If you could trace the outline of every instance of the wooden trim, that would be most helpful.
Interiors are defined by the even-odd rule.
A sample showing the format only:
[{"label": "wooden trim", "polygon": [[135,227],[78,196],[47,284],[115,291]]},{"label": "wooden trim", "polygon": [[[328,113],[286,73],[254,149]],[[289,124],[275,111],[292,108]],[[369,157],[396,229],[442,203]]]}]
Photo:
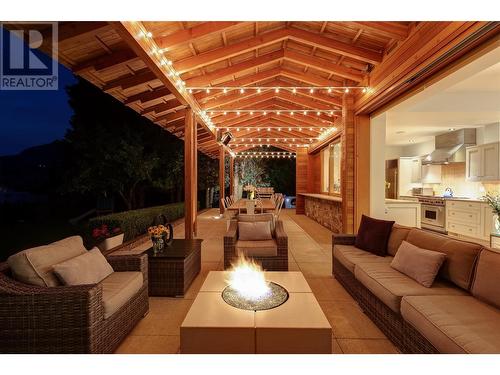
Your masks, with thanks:
[{"label": "wooden trim", "polygon": [[341,162],[341,184],[342,206],[342,212],[343,232],[349,234],[354,232],[354,223],[355,169],[354,151],[355,149],[355,135],[354,112],[354,98],[352,94],[345,94],[343,98],[343,111],[342,116],[343,130],[341,138],[342,153]]},{"label": "wooden trim", "polygon": [[234,195],[235,193],[234,188],[235,190],[234,181],[234,157],[230,156],[230,170],[229,168],[230,176],[230,195]]},{"label": "wooden trim", "polygon": [[194,238],[196,216],[197,204],[197,192],[195,191],[196,187],[197,175],[195,167],[197,165],[196,158],[197,153],[196,146],[196,141],[197,127],[194,114],[192,109],[188,109],[185,118],[184,151],[184,167],[185,203],[185,238],[190,239]]},{"label": "wooden trim", "polygon": [[370,213],[370,116],[366,115],[359,115],[354,117],[355,135],[355,179],[354,186],[355,190],[354,201],[354,210],[355,214],[354,221],[354,232],[356,232],[361,220],[362,214],[369,215]]},{"label": "wooden trim", "polygon": [[224,209],[221,202],[225,197],[225,150],[223,145],[219,145],[219,189],[220,187],[219,202],[220,214],[224,214]]}]

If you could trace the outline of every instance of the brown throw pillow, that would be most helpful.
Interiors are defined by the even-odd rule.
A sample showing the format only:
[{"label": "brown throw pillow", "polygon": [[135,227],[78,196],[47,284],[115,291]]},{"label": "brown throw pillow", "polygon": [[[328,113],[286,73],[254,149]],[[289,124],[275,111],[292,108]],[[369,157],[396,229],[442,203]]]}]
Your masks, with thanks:
[{"label": "brown throw pillow", "polygon": [[95,284],[100,282],[114,272],[111,266],[98,248],[94,247],[93,249],[83,254],[66,261],[57,264],[53,266],[53,270],[65,285],[74,285]]},{"label": "brown throw pillow", "polygon": [[403,241],[391,263],[391,267],[408,276],[427,288],[431,287],[440,269],[446,258],[446,254],[439,252],[429,250],[420,248],[405,241]]},{"label": "brown throw pillow", "polygon": [[271,226],[271,221],[256,221],[254,222],[238,222],[238,239],[245,241],[264,240],[268,240],[272,239]]},{"label": "brown throw pillow", "polygon": [[360,226],[356,236],[355,247],[372,253],[379,256],[387,256],[387,247],[392,228],[394,221],[387,221],[371,218],[362,214]]}]

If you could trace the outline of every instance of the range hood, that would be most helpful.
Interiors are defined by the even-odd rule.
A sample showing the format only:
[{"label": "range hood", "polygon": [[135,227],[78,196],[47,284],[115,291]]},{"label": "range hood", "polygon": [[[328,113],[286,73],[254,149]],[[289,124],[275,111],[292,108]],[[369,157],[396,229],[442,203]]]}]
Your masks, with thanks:
[{"label": "range hood", "polygon": [[472,128],[468,128],[454,131],[439,135],[435,137],[435,150],[428,155],[422,158],[422,164],[447,164],[452,163],[465,162],[465,151],[466,147],[476,145],[476,129]]}]

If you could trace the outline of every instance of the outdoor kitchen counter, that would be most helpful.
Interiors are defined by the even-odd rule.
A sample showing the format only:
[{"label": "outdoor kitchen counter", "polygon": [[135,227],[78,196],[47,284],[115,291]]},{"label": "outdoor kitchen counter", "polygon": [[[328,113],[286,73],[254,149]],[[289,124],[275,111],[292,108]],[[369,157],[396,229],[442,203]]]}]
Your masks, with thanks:
[{"label": "outdoor kitchen counter", "polygon": [[340,197],[332,196],[324,194],[298,193],[298,195],[303,197],[304,201],[304,209],[303,213],[310,218],[329,229],[335,233],[342,233],[342,198]]}]

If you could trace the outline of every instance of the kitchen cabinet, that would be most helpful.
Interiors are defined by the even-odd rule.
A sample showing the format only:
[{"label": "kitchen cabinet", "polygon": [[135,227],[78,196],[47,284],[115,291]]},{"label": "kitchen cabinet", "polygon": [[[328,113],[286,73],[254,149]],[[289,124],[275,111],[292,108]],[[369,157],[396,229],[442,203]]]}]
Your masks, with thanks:
[{"label": "kitchen cabinet", "polygon": [[440,165],[422,165],[421,170],[421,182],[424,183],[433,184],[437,184],[441,183],[441,178],[442,166]]},{"label": "kitchen cabinet", "polygon": [[421,159],[419,158],[414,158],[413,160],[412,158],[411,175],[411,182],[414,183],[420,183],[422,179],[422,168]]},{"label": "kitchen cabinet", "polygon": [[484,240],[489,240],[492,229],[493,221],[493,212],[487,203],[478,201],[464,201],[446,200],[446,228],[449,233]]},{"label": "kitchen cabinet", "polygon": [[468,147],[466,149],[466,181],[495,181],[500,179],[500,165],[499,144],[498,142],[492,143]]},{"label": "kitchen cabinet", "polygon": [[397,199],[385,199],[385,207],[383,220],[392,220],[401,225],[420,228],[421,226],[421,207],[420,203],[408,200]]}]

